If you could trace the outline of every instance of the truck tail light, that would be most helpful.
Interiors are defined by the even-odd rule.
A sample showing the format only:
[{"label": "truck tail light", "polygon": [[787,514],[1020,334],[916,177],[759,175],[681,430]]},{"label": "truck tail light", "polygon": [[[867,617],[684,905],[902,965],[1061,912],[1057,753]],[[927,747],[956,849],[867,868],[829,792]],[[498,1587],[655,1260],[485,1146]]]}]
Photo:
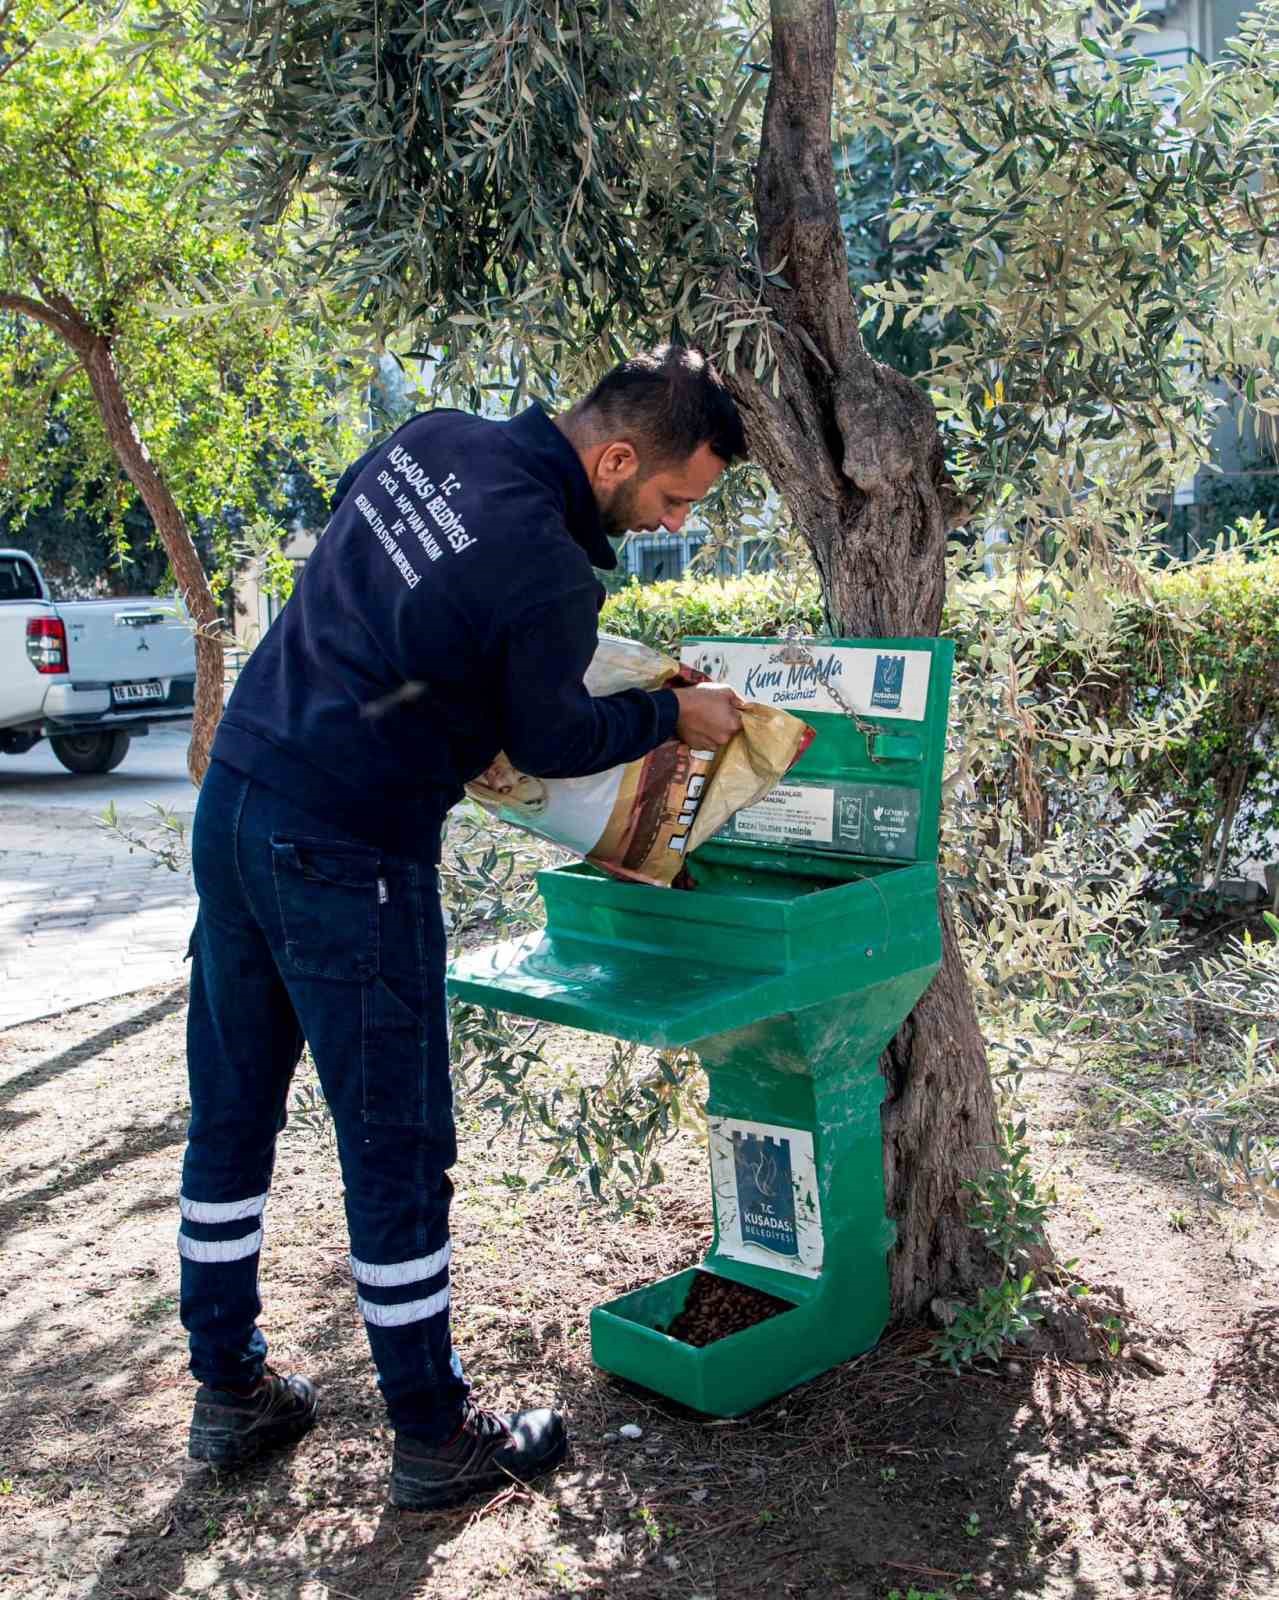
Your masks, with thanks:
[{"label": "truck tail light", "polygon": [[28,656],[38,673],[45,674],[68,673],[67,646],[64,622],[58,617],[29,619],[26,628],[26,647]]}]

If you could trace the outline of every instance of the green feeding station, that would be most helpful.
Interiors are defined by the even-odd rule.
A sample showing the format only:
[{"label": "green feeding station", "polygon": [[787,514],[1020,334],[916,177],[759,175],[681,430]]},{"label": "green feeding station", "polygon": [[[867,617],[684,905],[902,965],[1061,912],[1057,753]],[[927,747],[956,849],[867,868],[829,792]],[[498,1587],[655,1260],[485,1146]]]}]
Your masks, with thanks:
[{"label": "green feeding station", "polygon": [[942,955],[937,903],[938,824],[953,645],[934,639],[804,641],[706,638],[688,641],[681,658],[753,701],[784,707],[810,723],[818,735],[785,780],[761,803],[740,812],[689,860],[694,890],[660,889],[613,880],[586,863],[540,873],[546,931],[465,955],[450,970],[451,991],[467,1002],[662,1048],[693,1047],[709,1078],[708,1122],[715,1237],[703,1264],[627,1293],[591,1312],[592,1356],[599,1367],[707,1414],[736,1416],[874,1345],[888,1321],[887,1253],[895,1237],[884,1204],[879,1057],[938,970]]}]

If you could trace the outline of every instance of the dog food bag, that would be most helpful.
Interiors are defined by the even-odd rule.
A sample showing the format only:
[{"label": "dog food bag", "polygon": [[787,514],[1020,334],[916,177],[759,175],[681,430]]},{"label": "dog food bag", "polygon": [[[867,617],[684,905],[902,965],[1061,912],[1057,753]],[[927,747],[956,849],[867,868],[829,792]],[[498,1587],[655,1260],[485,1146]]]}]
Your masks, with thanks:
[{"label": "dog food bag", "polygon": [[[502,754],[466,791],[471,797],[504,820],[535,833],[583,857],[614,876],[661,887],[672,886],[690,853],[717,831],[738,810],[758,802],[776,785],[812,741],[813,731],[799,718],[775,708],[749,704],[742,709],[743,729],[719,750],[694,750],[674,738],[640,759],[586,778],[541,779],[516,771]],[[707,677],[637,642],[603,635],[584,681],[589,692],[597,698],[631,688],[691,687]]]}]

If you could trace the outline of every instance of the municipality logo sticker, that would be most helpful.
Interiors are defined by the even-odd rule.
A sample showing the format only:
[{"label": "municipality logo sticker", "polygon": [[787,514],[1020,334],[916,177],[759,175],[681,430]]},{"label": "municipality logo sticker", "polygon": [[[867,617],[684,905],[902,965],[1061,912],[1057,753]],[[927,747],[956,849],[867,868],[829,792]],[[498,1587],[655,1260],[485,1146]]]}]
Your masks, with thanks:
[{"label": "municipality logo sticker", "polygon": [[906,659],[904,655],[881,655],[876,656],[871,702],[873,708],[896,710],[900,708],[904,680]]},{"label": "municipality logo sticker", "polygon": [[864,800],[860,797],[843,796],[840,800],[840,831],[843,836],[856,841],[862,837]]},{"label": "municipality logo sticker", "polygon": [[790,1145],[789,1139],[733,1132],[734,1163],[742,1240],[785,1256],[798,1256],[799,1251]]}]

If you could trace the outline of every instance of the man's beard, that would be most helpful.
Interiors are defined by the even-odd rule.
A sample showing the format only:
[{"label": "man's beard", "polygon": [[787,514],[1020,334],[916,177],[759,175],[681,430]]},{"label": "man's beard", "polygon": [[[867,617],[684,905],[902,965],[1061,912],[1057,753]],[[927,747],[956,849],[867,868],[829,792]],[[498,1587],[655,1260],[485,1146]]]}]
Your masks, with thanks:
[{"label": "man's beard", "polygon": [[638,519],[636,505],[638,494],[638,478],[632,478],[617,486],[607,502],[597,502],[604,531],[609,537],[618,537],[637,527]]}]

